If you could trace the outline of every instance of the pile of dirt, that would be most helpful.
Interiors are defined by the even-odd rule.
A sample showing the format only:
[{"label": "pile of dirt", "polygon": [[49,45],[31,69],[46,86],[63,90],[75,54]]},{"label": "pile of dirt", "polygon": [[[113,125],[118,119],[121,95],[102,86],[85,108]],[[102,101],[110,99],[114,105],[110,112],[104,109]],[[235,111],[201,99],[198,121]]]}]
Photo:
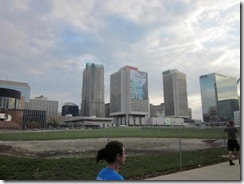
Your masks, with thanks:
[{"label": "pile of dirt", "polygon": [[142,154],[158,152],[167,151],[173,151],[181,149],[184,150],[196,150],[224,146],[224,140],[217,140],[195,139],[189,139],[167,138],[109,138],[93,138],[91,139],[84,139],[62,140],[35,141],[0,141],[0,145],[1,155],[12,155],[16,156],[36,158],[36,157],[43,158],[50,158],[73,157],[94,157],[99,149],[104,147],[108,141],[115,140],[121,141],[124,145],[127,151],[128,156]]}]

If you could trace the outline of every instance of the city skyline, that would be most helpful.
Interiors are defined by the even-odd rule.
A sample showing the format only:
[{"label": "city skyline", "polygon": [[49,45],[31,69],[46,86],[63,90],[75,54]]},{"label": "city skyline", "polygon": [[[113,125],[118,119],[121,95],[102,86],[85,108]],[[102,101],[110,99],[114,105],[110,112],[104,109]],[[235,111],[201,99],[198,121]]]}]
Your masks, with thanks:
[{"label": "city skyline", "polygon": [[[47,1],[43,0],[27,1],[9,1],[1,2],[0,9],[1,14],[0,42],[5,44],[0,44],[0,80],[27,82],[31,88],[31,98],[42,95],[46,96],[50,99],[59,101],[59,112],[64,102],[72,102],[80,106],[81,100],[82,78],[82,72],[87,62],[92,62],[104,65],[105,97],[105,103],[109,102],[110,75],[125,65],[135,66],[148,73],[148,89],[150,103],[157,105],[163,102],[163,89],[162,72],[169,69],[177,69],[185,73],[187,77],[188,107],[192,109],[192,115],[194,119],[202,119],[202,112],[199,77],[213,72],[239,79],[240,75],[240,2],[229,0],[198,1],[178,0],[167,1],[157,0],[151,1],[135,0],[119,2],[115,0],[64,1],[60,0]],[[240,96],[240,90],[238,85],[238,93]]]}]

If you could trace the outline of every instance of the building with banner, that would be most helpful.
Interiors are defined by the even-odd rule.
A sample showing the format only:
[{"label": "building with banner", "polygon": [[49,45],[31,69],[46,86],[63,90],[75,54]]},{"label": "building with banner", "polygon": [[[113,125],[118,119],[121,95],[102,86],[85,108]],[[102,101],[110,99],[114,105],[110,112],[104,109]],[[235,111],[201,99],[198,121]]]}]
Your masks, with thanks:
[{"label": "building with banner", "polygon": [[114,73],[110,76],[110,115],[113,119],[113,123],[119,126],[138,126],[142,124],[144,117],[149,117],[149,110],[148,87],[148,80],[147,73],[138,70],[138,68],[130,66],[123,66],[118,72]]}]

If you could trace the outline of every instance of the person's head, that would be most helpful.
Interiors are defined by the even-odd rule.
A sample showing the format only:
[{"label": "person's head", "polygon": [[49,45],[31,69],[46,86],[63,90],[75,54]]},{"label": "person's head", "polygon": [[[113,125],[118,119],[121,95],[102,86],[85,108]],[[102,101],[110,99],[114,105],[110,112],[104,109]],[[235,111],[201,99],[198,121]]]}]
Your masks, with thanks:
[{"label": "person's head", "polygon": [[120,165],[123,165],[125,161],[126,157],[126,152],[124,147],[122,143],[118,141],[112,141],[108,143],[107,143],[105,147],[98,151],[96,160],[97,162],[97,163],[101,160],[105,159],[109,164],[112,164],[116,162]]},{"label": "person's head", "polygon": [[234,122],[232,121],[230,121],[229,124],[230,127],[233,127],[234,126]]}]

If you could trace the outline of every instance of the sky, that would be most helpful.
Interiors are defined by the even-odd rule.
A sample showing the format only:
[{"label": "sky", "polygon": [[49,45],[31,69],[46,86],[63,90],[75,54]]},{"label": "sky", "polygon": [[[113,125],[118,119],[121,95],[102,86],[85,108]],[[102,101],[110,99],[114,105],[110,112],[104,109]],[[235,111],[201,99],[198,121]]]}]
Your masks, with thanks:
[{"label": "sky", "polygon": [[[150,103],[156,105],[164,102],[162,72],[171,69],[176,69],[186,74],[187,82],[188,105],[192,110],[192,118],[197,119],[202,119],[202,110],[199,77],[206,74],[217,73],[239,79],[240,74],[240,1],[226,0],[0,0],[0,80],[27,82],[31,88],[31,98],[42,95],[51,100],[59,101],[59,112],[66,101],[81,105],[82,73],[86,63],[95,63],[104,65],[105,104],[110,102],[110,75],[116,72],[125,65],[137,67],[139,71],[148,72],[148,88]],[[238,95],[240,90],[239,84]]]}]

